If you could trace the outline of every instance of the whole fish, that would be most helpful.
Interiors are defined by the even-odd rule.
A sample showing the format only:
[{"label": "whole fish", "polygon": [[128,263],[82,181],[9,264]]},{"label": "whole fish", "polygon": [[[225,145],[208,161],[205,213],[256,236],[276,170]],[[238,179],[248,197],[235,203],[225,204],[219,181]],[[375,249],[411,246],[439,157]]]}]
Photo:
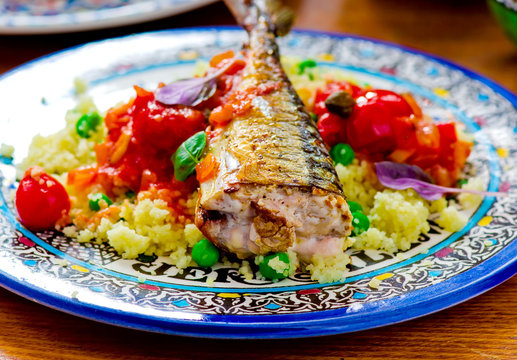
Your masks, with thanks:
[{"label": "whole fish", "polygon": [[218,164],[218,170],[215,176],[201,183],[195,221],[199,229],[216,245],[242,258],[293,249],[302,259],[308,260],[315,254],[330,256],[343,251],[344,240],[351,231],[351,215],[331,159],[314,123],[300,98],[289,81],[281,66],[274,25],[269,14],[268,1],[226,1],[249,35],[249,41],[244,50],[246,62],[241,81],[235,92],[234,99],[243,101],[245,110],[236,114],[231,122],[219,131],[214,131],[208,150],[215,158]]}]

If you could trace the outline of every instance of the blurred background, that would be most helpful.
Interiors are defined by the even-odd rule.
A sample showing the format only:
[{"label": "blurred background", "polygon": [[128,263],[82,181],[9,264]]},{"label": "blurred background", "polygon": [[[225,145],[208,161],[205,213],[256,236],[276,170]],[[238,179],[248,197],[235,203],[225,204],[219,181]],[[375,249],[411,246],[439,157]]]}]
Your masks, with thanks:
[{"label": "blurred background", "polygon": [[[287,5],[294,9],[297,15],[294,27],[355,34],[394,42],[441,56],[477,71],[495,80],[517,93],[517,47],[503,29],[508,33],[517,27],[517,8],[517,2],[513,0],[456,0],[452,1],[420,0],[404,1],[394,0],[286,0]],[[0,52],[4,58],[0,61],[0,73],[22,63],[45,54],[82,43],[135,33],[173,28],[213,25],[230,25],[235,23],[222,1],[204,1],[209,4],[180,14],[142,23],[78,32],[47,35],[0,35]],[[3,3],[0,15],[5,17],[28,4],[49,3],[45,1],[10,0]],[[70,3],[87,3],[91,7],[96,4],[102,4],[104,0],[90,1],[76,1]],[[132,2],[127,0],[112,1],[105,0],[114,6]],[[188,9],[188,0],[183,0],[181,6]],[[168,12],[162,11],[153,15],[160,17]],[[490,7],[498,19],[491,14]],[[107,25],[117,24],[116,20]],[[59,0],[49,2],[59,4]]]}]

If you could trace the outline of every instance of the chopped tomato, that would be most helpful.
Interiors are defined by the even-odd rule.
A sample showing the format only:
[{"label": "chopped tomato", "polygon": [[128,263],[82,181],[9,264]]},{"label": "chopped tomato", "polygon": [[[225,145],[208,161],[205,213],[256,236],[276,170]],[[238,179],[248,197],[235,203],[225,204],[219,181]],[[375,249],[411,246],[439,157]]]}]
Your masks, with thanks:
[{"label": "chopped tomato", "polygon": [[149,91],[146,90],[139,86],[135,85],[133,87],[136,93],[138,98],[154,98],[154,96],[153,92]]},{"label": "chopped tomato", "polygon": [[152,185],[157,183],[158,182],[158,178],[157,174],[148,169],[146,169],[142,171],[142,172],[140,180],[140,190],[145,190],[149,189]]},{"label": "chopped tomato", "polygon": [[436,126],[437,127],[440,134],[441,139],[446,139],[449,141],[453,142],[457,141],[457,139],[456,126],[454,122],[450,121],[450,122],[437,123]]},{"label": "chopped tomato", "polygon": [[454,149],[455,169],[462,169],[465,164],[467,159],[470,154],[473,144],[473,143],[469,141],[460,140],[455,144]]},{"label": "chopped tomato", "polygon": [[113,130],[120,129],[124,125],[128,123],[131,119],[127,114],[131,108],[133,104],[133,99],[127,103],[113,108],[109,109],[104,120],[105,125],[109,132]]},{"label": "chopped tomato", "polygon": [[449,171],[449,170],[442,166],[438,164],[434,164],[427,171],[434,180],[436,184],[443,186],[450,187],[454,187],[456,180],[456,176]]},{"label": "chopped tomato", "polygon": [[451,171],[453,171],[455,167],[455,145],[457,141],[456,127],[454,122],[449,122],[445,123],[441,123],[435,124],[438,130],[440,141],[440,163],[446,168]]},{"label": "chopped tomato", "polygon": [[223,127],[225,126],[232,120],[233,116],[233,111],[231,105],[226,105],[224,106],[219,106],[212,110],[209,117],[209,122],[212,126],[217,127]]},{"label": "chopped tomato", "polygon": [[97,161],[97,166],[85,169],[77,169],[70,172],[68,179],[68,183],[79,190],[84,190],[94,183],[101,184],[108,196],[130,189],[136,192],[155,186],[160,187],[171,187],[173,168],[170,158],[180,144],[197,132],[205,129],[207,125],[205,117],[201,111],[187,106],[168,106],[155,101],[153,93],[139,87],[134,87],[137,95],[133,101],[108,111],[107,119],[109,120],[108,132],[104,142],[95,146]]},{"label": "chopped tomato", "polygon": [[325,101],[332,93],[339,91],[343,91],[348,92],[354,97],[355,97],[362,91],[361,88],[354,84],[344,81],[329,81],[323,89],[319,88],[316,90],[315,97],[315,102]]},{"label": "chopped tomato", "polygon": [[133,141],[139,143],[161,149],[166,149],[177,148],[182,142],[195,133],[204,129],[205,125],[205,118],[202,112],[183,105],[169,106],[163,105],[152,98],[140,106],[135,106],[132,110],[132,129]]},{"label": "chopped tomato", "polygon": [[217,67],[223,60],[232,58],[235,56],[233,50],[230,50],[217,54],[210,59],[209,65],[212,67]]},{"label": "chopped tomato", "polygon": [[[473,143],[459,139],[454,122],[435,123],[423,114],[422,110],[412,95],[408,93],[398,94],[392,91],[379,89],[362,89],[344,82],[329,82],[323,87],[315,91],[313,112],[318,116],[317,126],[325,143],[330,147],[338,143],[347,143],[352,147],[358,157],[375,161],[390,160],[396,162],[417,165],[433,177],[438,184],[450,186],[454,184],[469,155]],[[347,91],[354,95],[356,104],[351,115],[345,119],[330,113],[324,103],[329,95],[336,91]]]},{"label": "chopped tomato", "polygon": [[423,115],[423,113],[420,107],[414,98],[410,93],[402,93],[401,95],[411,107],[414,114],[417,118],[421,118]]},{"label": "chopped tomato", "polygon": [[219,165],[215,157],[211,152],[196,166],[196,176],[197,180],[201,183],[206,181],[214,177],[217,173]]},{"label": "chopped tomato", "polygon": [[95,182],[97,175],[97,167],[84,167],[82,168],[77,168],[69,171],[67,178],[67,184],[75,187],[78,191],[84,190],[91,186]]},{"label": "chopped tomato", "polygon": [[[226,75],[234,75],[241,70],[246,66],[246,62],[244,60],[240,59],[230,59],[226,61],[231,61],[231,62],[225,70],[224,73]],[[222,67],[226,66],[226,64],[225,63]]]},{"label": "chopped tomato", "polygon": [[337,115],[327,112],[319,118],[317,125],[318,129],[323,140],[330,148],[338,143],[343,142],[342,139],[346,137],[346,129],[344,119]]},{"label": "chopped tomato", "polygon": [[407,163],[409,158],[416,152],[416,149],[406,149],[396,148],[392,153],[388,155],[388,159],[389,159],[394,162],[401,163]]},{"label": "chopped tomato", "polygon": [[392,125],[393,132],[397,145],[397,149],[416,149],[417,145],[417,140],[415,132],[416,128],[416,119],[414,115],[410,115],[409,117],[395,117],[392,121],[391,125]]},{"label": "chopped tomato", "polygon": [[67,193],[64,187],[55,179],[49,175],[40,167],[34,166],[27,170],[23,179],[22,179],[16,192],[15,204],[21,223],[28,228],[35,231],[49,229],[53,228],[57,222],[67,216],[70,209],[70,201]]}]

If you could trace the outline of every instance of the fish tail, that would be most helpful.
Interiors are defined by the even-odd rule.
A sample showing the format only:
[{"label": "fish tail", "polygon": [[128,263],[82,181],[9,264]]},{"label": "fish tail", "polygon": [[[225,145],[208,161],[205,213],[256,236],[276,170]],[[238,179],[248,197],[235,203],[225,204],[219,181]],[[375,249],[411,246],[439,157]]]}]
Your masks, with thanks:
[{"label": "fish tail", "polygon": [[281,0],[223,0],[232,13],[238,23],[249,33],[258,27],[266,27],[268,31],[273,33],[278,36],[283,36],[288,33],[294,21],[294,12],[288,8],[283,6]]}]

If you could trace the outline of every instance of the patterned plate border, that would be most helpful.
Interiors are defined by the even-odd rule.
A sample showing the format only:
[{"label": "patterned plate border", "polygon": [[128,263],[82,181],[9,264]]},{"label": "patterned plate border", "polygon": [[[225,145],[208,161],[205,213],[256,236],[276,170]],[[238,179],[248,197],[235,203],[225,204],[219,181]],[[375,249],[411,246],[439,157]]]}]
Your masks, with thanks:
[{"label": "patterned plate border", "polygon": [[[211,314],[200,315],[183,311],[166,318],[151,315],[139,316],[132,312],[119,309],[110,309],[90,304],[88,306],[51,292],[29,286],[8,274],[1,274],[3,285],[20,294],[61,310],[113,324],[153,331],[187,335],[234,338],[263,338],[294,337],[331,334],[359,330],[388,324],[409,319],[442,309],[468,299],[496,285],[514,274],[517,270],[515,255],[517,251],[517,243],[510,238],[509,243],[493,256],[476,266],[453,277],[433,285],[432,297],[425,289],[411,291],[405,294],[394,294],[392,298],[371,302],[358,303],[344,309],[328,310],[323,307],[315,307],[313,312],[267,316],[256,315],[252,316]],[[468,76],[483,83],[512,102],[514,106],[517,102],[516,97],[496,84],[470,71],[433,56],[424,55],[440,64],[462,72]],[[391,44],[363,38],[301,30],[297,35],[319,36],[340,39],[362,40],[404,50],[421,56],[419,52]],[[325,303],[321,297],[329,294],[317,292],[299,294],[311,303]],[[272,304],[271,293],[265,293],[260,301],[267,304]],[[509,204],[508,211],[510,220],[516,218],[515,208]],[[222,302],[235,301],[230,298],[222,298]],[[206,31],[211,29],[194,29],[194,31]],[[393,311],[404,307],[404,312]],[[219,28],[219,31],[236,29]]]},{"label": "patterned plate border", "polygon": [[217,0],[111,0],[100,5],[98,1],[88,0],[48,1],[49,4],[32,3],[16,6],[7,4],[10,0],[4,4],[0,4],[0,34],[46,34],[99,29],[126,25],[154,20],[186,12],[212,3]]}]

